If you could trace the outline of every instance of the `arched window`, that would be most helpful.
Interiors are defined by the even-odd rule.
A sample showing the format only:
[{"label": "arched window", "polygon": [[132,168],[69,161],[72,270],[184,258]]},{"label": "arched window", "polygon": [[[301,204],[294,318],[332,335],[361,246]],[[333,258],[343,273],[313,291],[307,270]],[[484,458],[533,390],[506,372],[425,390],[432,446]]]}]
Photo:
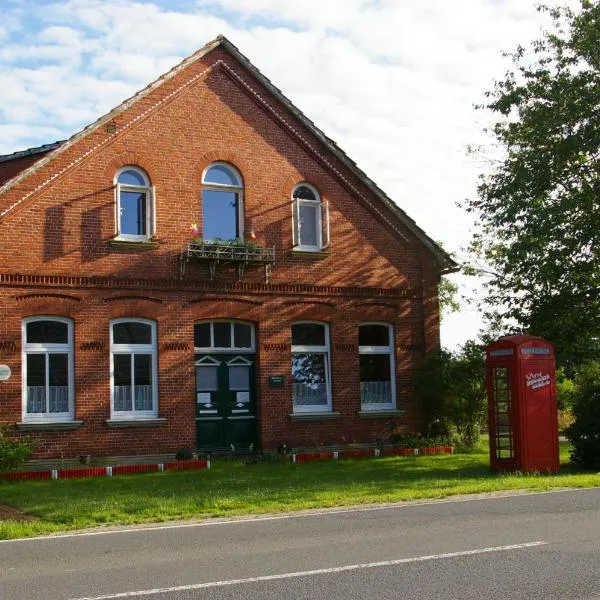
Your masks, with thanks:
[{"label": "arched window", "polygon": [[218,162],[208,166],[204,172],[202,179],[202,234],[205,241],[223,240],[227,241],[238,240],[243,241],[243,184],[241,176],[237,170],[229,164]]},{"label": "arched window", "polygon": [[72,420],[74,416],[73,335],[73,325],[70,319],[44,316],[27,318],[23,322],[23,421],[59,421]]},{"label": "arched window", "polygon": [[363,323],[359,327],[360,379],[361,409],[366,411],[395,409],[395,375],[393,329],[390,324],[382,323]]},{"label": "arched window", "polygon": [[292,324],[292,385],[293,407],[294,412],[322,412],[331,411],[331,391],[329,341],[329,324],[317,322],[300,322]]},{"label": "arched window", "polygon": [[149,239],[154,233],[155,228],[154,189],[151,185],[148,177],[145,172],[135,166],[127,166],[118,171],[116,177],[116,208],[117,238],[132,241],[141,241]]},{"label": "arched window", "polygon": [[302,251],[322,251],[329,245],[329,224],[328,203],[322,200],[318,191],[315,187],[307,183],[301,183],[295,187],[292,193],[293,239],[294,249]]},{"label": "arched window", "polygon": [[157,357],[156,326],[155,322],[143,319],[124,318],[112,321],[110,325],[112,419],[155,418],[158,414],[157,395]]}]

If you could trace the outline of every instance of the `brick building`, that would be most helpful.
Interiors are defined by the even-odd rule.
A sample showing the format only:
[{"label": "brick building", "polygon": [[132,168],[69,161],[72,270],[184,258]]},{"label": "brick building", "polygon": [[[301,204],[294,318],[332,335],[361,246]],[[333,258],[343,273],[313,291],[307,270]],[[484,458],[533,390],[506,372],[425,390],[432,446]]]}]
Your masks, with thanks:
[{"label": "brick building", "polygon": [[393,421],[413,429],[422,425],[411,400],[411,375],[417,360],[439,343],[438,284],[440,274],[456,267],[452,260],[336,146],[226,39],[220,36],[124,103],[68,140],[0,157],[0,363],[10,366],[12,377],[0,384],[0,420],[38,439],[37,457],[170,453],[183,446],[207,450],[314,446],[374,441]]}]

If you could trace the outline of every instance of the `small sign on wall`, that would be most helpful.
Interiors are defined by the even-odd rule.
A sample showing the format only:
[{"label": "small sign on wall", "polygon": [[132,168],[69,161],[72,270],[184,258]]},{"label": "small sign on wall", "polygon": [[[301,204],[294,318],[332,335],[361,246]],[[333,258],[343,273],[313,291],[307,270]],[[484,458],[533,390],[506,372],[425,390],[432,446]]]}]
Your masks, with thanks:
[{"label": "small sign on wall", "polygon": [[9,366],[8,365],[0,364],[0,381],[4,381],[8,380],[11,376],[11,370]]},{"label": "small sign on wall", "polygon": [[272,375],[270,376],[269,377],[269,387],[272,388],[276,388],[283,387],[285,383],[285,376],[283,375]]}]

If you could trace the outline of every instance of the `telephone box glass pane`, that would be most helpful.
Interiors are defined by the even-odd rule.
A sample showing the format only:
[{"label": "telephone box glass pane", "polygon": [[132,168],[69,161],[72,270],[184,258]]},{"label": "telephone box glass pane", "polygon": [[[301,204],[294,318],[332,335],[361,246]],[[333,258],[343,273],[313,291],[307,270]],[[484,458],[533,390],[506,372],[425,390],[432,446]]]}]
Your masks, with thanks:
[{"label": "telephone box glass pane", "polygon": [[510,383],[508,377],[508,369],[504,367],[496,367],[493,372],[493,389],[495,432],[495,454],[497,459],[512,459],[514,456],[512,422],[511,424],[511,398]]}]

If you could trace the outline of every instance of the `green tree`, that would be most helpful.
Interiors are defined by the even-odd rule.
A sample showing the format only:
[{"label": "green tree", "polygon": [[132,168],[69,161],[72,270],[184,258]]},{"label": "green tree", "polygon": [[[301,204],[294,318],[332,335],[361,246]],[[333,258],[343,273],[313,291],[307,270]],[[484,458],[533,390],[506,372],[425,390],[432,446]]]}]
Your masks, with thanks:
[{"label": "green tree", "polygon": [[577,376],[575,382],[574,400],[572,408],[575,419],[574,423],[569,426],[565,432],[572,445],[571,456],[571,462],[587,468],[600,469],[600,362],[587,363]]},{"label": "green tree", "polygon": [[474,214],[479,227],[470,248],[486,266],[486,314],[493,325],[505,331],[521,331],[545,337],[555,343],[560,364],[577,364],[597,352],[600,333],[600,175],[600,2],[583,0],[579,9],[540,7],[551,17],[553,26],[527,51],[521,46],[512,54],[513,68],[486,94],[487,100],[481,109],[491,111],[496,123],[490,131],[503,150],[503,158],[481,179],[477,199],[466,200],[466,209]]},{"label": "green tree", "polygon": [[415,376],[414,382],[415,392],[421,411],[429,429],[432,423],[442,424],[436,429],[454,432],[458,445],[464,448],[471,448],[477,443],[481,426],[485,423],[486,407],[484,360],[484,353],[481,345],[473,341],[467,341],[459,350],[453,353],[443,349],[438,349],[424,358]]},{"label": "green tree", "polygon": [[460,304],[458,298],[458,286],[447,277],[442,276],[438,287],[438,293],[440,309],[440,315],[442,319],[445,314],[457,312],[460,310]]}]

